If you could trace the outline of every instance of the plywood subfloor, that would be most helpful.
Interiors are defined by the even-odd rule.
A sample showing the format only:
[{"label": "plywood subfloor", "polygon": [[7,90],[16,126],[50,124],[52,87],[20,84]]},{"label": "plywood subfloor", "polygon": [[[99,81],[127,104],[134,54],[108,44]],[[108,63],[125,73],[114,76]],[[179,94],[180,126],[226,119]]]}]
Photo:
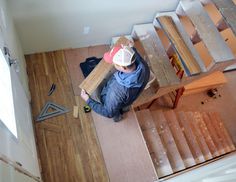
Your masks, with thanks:
[{"label": "plywood subfloor", "polygon": [[[73,107],[75,104],[75,99],[71,81],[63,51],[56,51],[54,52],[35,54],[26,56],[27,70],[29,78],[30,91],[32,98],[32,103],[31,101],[38,150],[41,163],[41,169],[44,182],[87,182],[100,181],[105,182],[109,181],[104,161],[97,138],[96,132],[92,120],[82,120],[73,118]],[[35,123],[35,119],[47,101],[52,101],[69,109],[71,111],[63,115],[51,118],[39,123]],[[56,89],[51,96],[46,96],[53,82],[56,84]],[[74,80],[78,81],[81,75],[78,74]],[[85,54],[88,49],[82,52]]]}]

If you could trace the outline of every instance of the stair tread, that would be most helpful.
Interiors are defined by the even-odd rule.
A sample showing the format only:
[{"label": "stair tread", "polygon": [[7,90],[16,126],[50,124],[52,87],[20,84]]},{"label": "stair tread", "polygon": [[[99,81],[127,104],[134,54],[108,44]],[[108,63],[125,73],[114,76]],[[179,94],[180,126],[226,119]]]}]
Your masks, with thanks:
[{"label": "stair tread", "polygon": [[171,64],[163,46],[160,39],[157,34],[153,25],[154,24],[142,24],[140,25],[135,25],[134,27],[134,31],[138,37],[145,51],[150,64],[152,70],[154,74],[155,75],[159,85],[159,87],[166,87],[166,86],[178,84],[180,81],[178,77],[177,77],[174,69]]},{"label": "stair tread", "polygon": [[212,155],[205,140],[201,131],[197,124],[198,120],[200,119],[199,116],[200,118],[199,112],[186,112],[186,114],[192,128],[194,135],[195,135],[201,150],[206,161],[207,160],[212,159]]},{"label": "stair tread", "polygon": [[185,137],[183,134],[182,129],[181,129],[177,119],[173,110],[170,110],[170,111],[163,112],[165,116],[169,127],[175,140],[177,146],[179,150],[181,156],[184,162],[186,167],[188,167],[192,166],[196,164],[190,149],[188,145]]},{"label": "stair tread", "polygon": [[178,53],[182,59],[182,64],[185,65],[185,70],[186,74],[190,76],[192,75],[199,74],[202,70],[202,72],[206,72],[207,71],[205,66],[199,55],[193,45],[187,33],[184,29],[177,15],[172,13],[163,13],[165,14],[160,14],[157,16],[157,20],[161,25],[161,26],[168,36],[170,40],[173,44]]},{"label": "stair tread", "polygon": [[175,141],[168,126],[167,122],[164,115],[162,111],[157,110],[155,111],[151,111],[152,116],[157,129],[158,133],[159,134],[163,144],[167,151],[167,155],[169,159],[171,165],[174,172],[179,171],[185,169],[185,166],[183,161],[181,157],[177,147],[175,143]]},{"label": "stair tread", "polygon": [[152,118],[150,110],[146,109],[138,111],[135,112],[135,113],[139,122],[140,128],[141,126],[142,131],[149,129],[154,128],[156,127],[153,121],[153,118]]},{"label": "stair tread", "polygon": [[194,158],[196,162],[196,163],[200,163],[205,161],[204,157],[203,156],[202,152],[198,143],[196,137],[193,132],[191,128],[190,122],[189,122],[187,117],[185,113],[183,111],[179,111],[177,114],[178,120],[182,129],[191,151]]},{"label": "stair tread", "polygon": [[236,35],[236,6],[232,0],[223,0],[225,1],[219,0],[212,0],[212,1],[216,6],[219,10],[222,15],[228,24],[231,28],[235,35]]},{"label": "stair tread", "polygon": [[187,15],[191,20],[197,30],[198,33],[203,42],[207,48],[215,63],[227,61],[231,60],[235,58],[231,50],[227,45],[227,44],[222,37],[215,26],[213,22],[207,13],[203,8],[199,0],[181,0],[180,3],[182,7]]},{"label": "stair tread", "polygon": [[150,110],[146,109],[138,111],[135,112],[139,123],[143,133],[147,146],[158,175],[158,177],[162,177],[173,173],[173,172],[164,147],[161,141],[160,137],[157,132],[156,127],[153,121]]},{"label": "stair tread", "polygon": [[221,155],[225,153],[224,147],[223,147],[221,142],[220,141],[213,125],[209,116],[206,112],[202,112],[201,115],[202,113],[202,117],[205,124],[206,125],[209,132],[211,136],[216,147],[219,154]]},{"label": "stair tread", "polygon": [[226,153],[232,151],[233,147],[234,146],[228,133],[226,130],[226,129],[223,124],[218,113],[214,112],[210,112],[209,114],[213,124],[215,128],[219,138],[220,139]]},{"label": "stair tread", "polygon": [[149,151],[151,156],[159,178],[173,173],[167,154],[164,148],[159,135],[158,134],[156,128],[151,128],[153,129],[148,129],[142,132],[146,141]]},{"label": "stair tread", "polygon": [[197,124],[200,129],[203,136],[206,142],[211,153],[213,157],[216,157],[220,155],[218,151],[217,150],[215,143],[214,143],[209,131],[208,130],[206,125],[203,120],[202,115],[200,112],[197,121],[196,119]]}]

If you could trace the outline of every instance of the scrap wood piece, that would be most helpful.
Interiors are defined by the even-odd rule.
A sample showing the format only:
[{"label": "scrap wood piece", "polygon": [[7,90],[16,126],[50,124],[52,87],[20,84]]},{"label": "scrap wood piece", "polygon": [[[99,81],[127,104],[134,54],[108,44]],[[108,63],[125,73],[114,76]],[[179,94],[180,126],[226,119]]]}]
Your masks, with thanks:
[{"label": "scrap wood piece", "polygon": [[[112,70],[113,66],[114,65],[106,63],[103,59],[102,59],[100,62],[94,69],[86,78],[79,86],[82,89],[86,90],[86,91],[90,96],[93,92],[99,85],[111,70]],[[128,43],[131,41],[124,37],[121,37],[116,43],[115,45],[119,45],[121,44],[126,45],[130,44]]]}]

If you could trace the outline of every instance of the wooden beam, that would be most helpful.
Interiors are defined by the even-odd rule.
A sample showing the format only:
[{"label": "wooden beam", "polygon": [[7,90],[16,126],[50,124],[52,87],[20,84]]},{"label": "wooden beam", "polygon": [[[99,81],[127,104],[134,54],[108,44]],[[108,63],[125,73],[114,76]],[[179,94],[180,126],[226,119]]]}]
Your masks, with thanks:
[{"label": "wooden beam", "polygon": [[180,2],[183,9],[194,25],[201,39],[207,48],[210,54],[213,58],[214,63],[229,61],[235,58],[232,52],[218,31],[213,22],[201,4],[200,1],[196,0],[181,0]]},{"label": "wooden beam", "polygon": [[143,24],[139,25],[134,25],[133,30],[138,37],[145,51],[150,67],[154,74],[157,80],[158,84],[160,88],[169,86],[179,84],[180,80],[179,79],[176,75],[174,68],[173,68],[163,46],[159,37],[157,34],[153,24]]},{"label": "wooden beam", "polygon": [[172,18],[173,17],[167,16],[159,16],[161,17],[157,17],[157,18],[164,30],[167,34],[174,46],[178,52],[178,53],[182,59],[182,64],[185,65],[187,75],[192,75],[199,74],[201,71],[201,69],[198,63],[192,53],[190,49],[183,39],[183,38],[175,24],[175,23]]},{"label": "wooden beam", "polygon": [[212,0],[212,1],[219,10],[222,15],[224,18],[229,27],[231,28],[235,35],[236,36],[236,6],[234,2],[232,1],[234,0]]},{"label": "wooden beam", "polygon": [[[101,60],[100,62],[88,76],[79,86],[82,89],[86,90],[86,92],[90,95],[92,94],[103,80],[112,69],[114,65],[106,63],[104,60]],[[128,45],[129,40],[124,37],[121,37],[116,43],[115,45],[121,45],[119,44]]]}]

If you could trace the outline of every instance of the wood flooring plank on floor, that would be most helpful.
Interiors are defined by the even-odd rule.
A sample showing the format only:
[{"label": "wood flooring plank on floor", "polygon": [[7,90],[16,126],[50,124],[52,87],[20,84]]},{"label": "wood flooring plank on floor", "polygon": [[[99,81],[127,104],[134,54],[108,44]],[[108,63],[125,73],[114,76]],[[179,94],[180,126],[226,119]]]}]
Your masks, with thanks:
[{"label": "wood flooring plank on floor", "polygon": [[119,122],[115,122],[111,119],[101,116],[92,111],[92,114],[95,125],[102,150],[109,175],[110,181],[115,182],[129,182],[133,181],[138,182],[148,182],[157,180],[158,178],[150,156],[143,137],[137,120],[136,119],[133,111],[128,111],[130,112],[124,114],[124,119]]},{"label": "wood flooring plank on floor", "polygon": [[[79,181],[83,182],[92,181],[109,181],[103,158],[96,137],[96,133],[92,122],[84,122],[79,119],[73,118],[72,108],[75,104],[75,100],[72,88],[71,81],[63,51],[54,51],[52,52],[35,54],[35,55],[26,55],[27,71],[29,77],[30,89],[32,96],[32,106],[33,118],[36,118],[39,113],[46,102],[49,100],[70,109],[70,112],[56,117],[50,118],[42,122],[34,122],[36,134],[37,144],[42,171],[42,177],[45,182],[66,181],[75,182]],[[47,96],[47,95],[52,83],[56,83],[56,89],[51,96]]]}]

